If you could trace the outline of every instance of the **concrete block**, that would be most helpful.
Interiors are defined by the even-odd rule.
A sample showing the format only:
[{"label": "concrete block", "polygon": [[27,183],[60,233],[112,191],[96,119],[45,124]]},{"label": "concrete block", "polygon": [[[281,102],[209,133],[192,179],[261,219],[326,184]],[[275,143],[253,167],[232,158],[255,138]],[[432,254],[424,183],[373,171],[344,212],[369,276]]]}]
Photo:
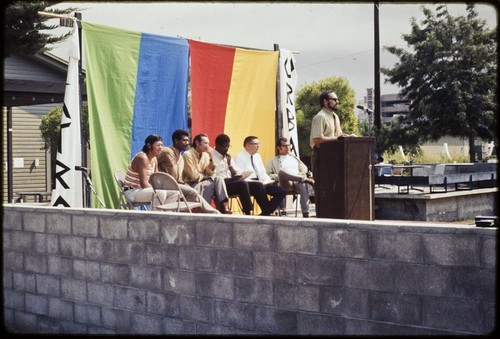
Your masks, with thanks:
[{"label": "concrete block", "polygon": [[287,226],[277,226],[275,231],[276,237],[276,250],[279,252],[288,252],[306,254],[318,254],[318,233],[317,229],[313,228],[299,227],[295,226],[291,227]]},{"label": "concrete block", "polygon": [[149,265],[174,268],[179,267],[179,248],[178,246],[163,244],[152,244],[148,243],[146,246],[146,263]]},{"label": "concrete block", "polygon": [[182,295],[180,300],[181,310],[181,317],[185,319],[189,319],[197,321],[213,323],[215,318],[215,308],[214,303],[216,302],[212,299],[203,298],[186,296]]},{"label": "concrete block", "polygon": [[86,285],[85,281],[75,279],[67,278],[61,278],[61,297],[72,300],[79,301],[87,301],[87,292]]},{"label": "concrete block", "polygon": [[116,307],[132,311],[141,312],[145,312],[146,306],[145,291],[133,288],[121,287],[115,287],[115,295]]},{"label": "concrete block", "polygon": [[38,331],[37,320],[38,315],[21,312],[15,312],[14,315],[14,327],[25,333],[35,333]]},{"label": "concrete block", "polygon": [[391,262],[369,261],[363,261],[345,260],[345,275],[344,286],[354,288],[358,288],[379,291],[394,291],[396,282],[396,270],[395,265]]},{"label": "concrete block", "polygon": [[38,316],[38,333],[46,334],[50,334],[50,333],[54,334],[61,333],[62,331],[61,320],[48,317],[44,316]]},{"label": "concrete block", "polygon": [[369,294],[368,290],[356,289],[340,287],[320,287],[320,312],[324,313],[337,315],[345,317],[350,317],[362,319],[368,319],[370,315],[369,302]]},{"label": "concrete block", "polygon": [[255,329],[257,333],[266,333],[286,335],[297,334],[297,316],[295,312],[284,310],[270,308],[264,307],[257,307],[256,312]]},{"label": "concrete block", "polygon": [[56,296],[54,297],[60,296],[60,278],[48,275],[38,274],[36,276],[36,293],[46,295],[52,296]]},{"label": "concrete block", "polygon": [[84,258],[85,254],[85,238],[76,236],[60,236],[60,254],[64,256],[80,258]]},{"label": "concrete block", "polygon": [[481,267],[490,268],[496,267],[496,238],[492,237],[484,237],[482,243],[480,256],[481,260]]},{"label": "concrete block", "polygon": [[496,275],[494,270],[489,270],[461,267],[463,268],[457,268],[452,271],[452,286],[454,296],[462,298],[494,302],[496,299]]},{"label": "concrete block", "polygon": [[285,283],[275,284],[275,294],[276,306],[279,308],[283,308],[291,310],[299,310],[304,311],[319,312],[320,307],[319,300],[319,286],[289,284]]},{"label": "concrete block", "polygon": [[423,316],[423,325],[426,326],[439,329],[452,329],[458,333],[467,333],[484,334],[482,326],[481,318],[482,313],[479,301],[459,299],[437,298],[426,297],[423,300],[422,312]]},{"label": "concrete block", "polygon": [[320,254],[328,256],[354,258],[358,258],[363,259],[368,257],[368,232],[350,229],[334,229],[327,228],[319,230]]},{"label": "concrete block", "polygon": [[272,249],[272,236],[273,230],[272,226],[268,225],[258,225],[252,224],[252,225],[241,223],[236,223],[234,226],[234,247],[243,249],[259,251],[268,251]]},{"label": "concrete block", "polygon": [[296,270],[297,281],[300,283],[324,284],[340,286],[344,283],[345,261],[339,259],[318,257],[316,256],[298,256]]},{"label": "concrete block", "polygon": [[90,216],[86,214],[84,215],[74,215],[72,222],[72,229],[73,235],[81,236],[98,237],[98,218],[95,216]]},{"label": "concrete block", "polygon": [[195,226],[187,223],[174,223],[172,224],[162,224],[160,227],[160,232],[161,242],[166,244],[173,245],[177,245],[190,246],[194,245],[195,241]]},{"label": "concrete block", "polygon": [[58,254],[59,252],[59,237],[58,235],[50,234],[46,234],[46,249],[47,253],[52,254]]},{"label": "concrete block", "polygon": [[49,297],[49,304],[48,302],[49,311],[48,316],[54,318],[58,319],[63,320],[73,321],[74,307],[74,302],[64,300],[57,298]]},{"label": "concrete block", "polygon": [[216,301],[215,306],[215,313],[216,323],[220,324],[234,328],[244,329],[248,329],[252,330],[255,326],[255,316],[256,311],[254,306],[250,304],[242,303],[238,303],[222,301]]},{"label": "concrete block", "polygon": [[131,333],[144,334],[162,334],[163,326],[162,318],[159,316],[148,315],[138,314],[133,314],[131,318]]},{"label": "concrete block", "polygon": [[453,277],[451,268],[441,266],[407,265],[397,265],[396,288],[396,292],[428,296],[449,297],[453,295],[453,289],[452,282]]},{"label": "concrete block", "polygon": [[168,292],[180,293],[194,295],[196,292],[195,273],[186,271],[171,269],[163,269],[162,271],[163,291]]},{"label": "concrete block", "polygon": [[422,325],[422,305],[421,298],[417,296],[398,293],[376,292],[374,291],[370,293],[369,300],[371,319],[388,323],[396,323],[410,325]]},{"label": "concrete block", "polygon": [[217,250],[216,271],[222,273],[226,273],[238,276],[249,276],[253,274],[253,253],[248,251],[238,250]]},{"label": "concrete block", "polygon": [[129,241],[113,241],[112,246],[112,256],[115,261],[128,263],[143,264],[146,262],[145,242]]},{"label": "concrete block", "polygon": [[4,270],[2,276],[2,286],[6,289],[12,289],[14,288],[13,277],[13,272],[8,270]]},{"label": "concrete block", "polygon": [[234,281],[235,285],[235,299],[244,302],[263,305],[273,305],[274,297],[273,284],[271,280],[268,280],[252,278],[235,277]]},{"label": "concrete block", "polygon": [[344,335],[345,320],[341,317],[315,314],[303,313],[297,313],[297,335]]},{"label": "concrete block", "polygon": [[130,281],[130,285],[134,287],[157,291],[161,291],[161,269],[158,267],[148,267],[133,265],[131,265],[130,268],[131,277]]},{"label": "concrete block", "polygon": [[126,218],[112,217],[100,217],[99,220],[100,233],[102,238],[109,239],[127,239],[128,231],[128,227],[127,225],[128,221]]},{"label": "concrete block", "polygon": [[80,324],[72,321],[61,321],[61,326],[62,330],[61,331],[62,333],[79,334],[87,334],[88,325],[84,324]]},{"label": "concrete block", "polygon": [[25,306],[26,312],[41,315],[48,315],[48,297],[46,296],[38,295],[29,293],[25,293]]},{"label": "concrete block", "polygon": [[125,264],[115,264],[101,263],[101,272],[102,282],[115,284],[122,285],[128,285],[130,281],[130,269],[129,265]]},{"label": "concrete block", "polygon": [[16,250],[22,252],[31,252],[34,247],[34,233],[30,232],[26,232],[15,231],[11,232],[11,249]]},{"label": "concrete block", "polygon": [[11,210],[3,209],[2,214],[3,224],[3,228],[4,232],[7,230],[22,230],[23,228],[23,219],[24,213],[22,212],[15,211]]},{"label": "concrete block", "polygon": [[48,256],[48,273],[52,275],[64,277],[71,277],[73,274],[73,260],[69,258],[64,258],[56,256]]},{"label": "concrete block", "polygon": [[102,307],[102,325],[106,327],[114,330],[119,333],[130,333],[132,312],[115,308]]},{"label": "concrete block", "polygon": [[216,263],[216,249],[212,248],[207,248],[191,247],[183,246],[179,248],[179,267],[183,269],[191,270],[196,271],[214,271]]},{"label": "concrete block", "polygon": [[459,266],[480,267],[480,236],[462,236],[454,234],[426,234],[422,236],[423,242],[424,263],[433,264]]},{"label": "concrete block", "polygon": [[88,325],[101,325],[100,307],[93,305],[86,304],[80,303],[76,303],[74,306],[75,321],[80,323],[84,323]]},{"label": "concrete block", "polygon": [[196,323],[191,321],[187,321],[176,318],[163,317],[164,334],[184,334],[182,335],[197,334],[196,327],[197,327]]},{"label": "concrete block", "polygon": [[48,268],[47,261],[47,256],[43,255],[31,254],[28,253],[24,255],[24,267],[27,272],[46,273]]},{"label": "concrete block", "polygon": [[159,226],[156,220],[148,219],[144,220],[144,219],[141,220],[133,219],[129,221],[128,228],[128,238],[131,240],[140,240],[154,242],[159,242],[160,240]]},{"label": "concrete block", "polygon": [[39,233],[45,232],[45,214],[42,213],[28,212],[24,215],[23,219],[24,227],[24,231],[35,232],[41,232]]},{"label": "concrete block", "polygon": [[[36,275],[33,273],[14,272],[13,275],[13,289],[18,291],[22,291],[36,293]],[[4,288],[6,287],[4,284]]]},{"label": "concrete block", "polygon": [[38,253],[45,254],[47,253],[47,235],[45,234],[39,233],[35,233],[34,236],[34,246],[33,250]]},{"label": "concrete block", "polygon": [[196,291],[197,295],[204,297],[216,298],[223,299],[234,300],[234,282],[232,276],[221,275],[217,275],[206,273],[196,273]]},{"label": "concrete block", "polygon": [[88,294],[87,301],[93,304],[103,306],[114,306],[114,289],[113,285],[109,284],[95,283],[90,283],[90,281],[87,285]]},{"label": "concrete block", "polygon": [[22,271],[24,268],[23,269],[24,256],[23,254],[18,252],[9,250],[5,250],[4,252],[3,250],[3,269],[6,270]]},{"label": "concrete block", "polygon": [[71,215],[63,213],[47,213],[46,216],[46,225],[47,233],[66,235],[70,235],[72,231],[71,222]]},{"label": "concrete block", "polygon": [[370,258],[384,260],[418,263],[422,262],[422,240],[420,235],[411,233],[395,232],[376,232],[370,232],[368,246],[367,246]]},{"label": "concrete block", "polygon": [[147,312],[156,314],[160,314],[163,316],[178,316],[180,307],[179,302],[179,295],[172,293],[158,293],[146,291],[147,305]]},{"label": "concrete block", "polygon": [[263,252],[254,252],[254,274],[256,277],[289,281],[295,281],[295,273],[296,263],[295,256],[291,254],[282,254]]},{"label": "concrete block", "polygon": [[24,292],[8,290],[4,290],[4,308],[8,308],[20,311],[25,311],[25,301]]},{"label": "concrete block", "polygon": [[235,330],[232,328],[224,326],[207,324],[203,323],[199,323],[198,325],[197,323],[197,333],[199,333],[205,335],[213,335],[211,336],[218,335],[222,336],[227,335],[231,335],[235,334]]},{"label": "concrete block", "polygon": [[87,259],[109,261],[113,259],[113,242],[107,239],[91,238],[85,238],[85,253]]},{"label": "concrete block", "polygon": [[200,222],[196,222],[196,243],[198,246],[202,246],[222,248],[228,248],[232,247],[232,225],[227,223],[220,223],[216,222],[212,223]]},{"label": "concrete block", "polygon": [[100,263],[96,261],[80,260],[77,259],[73,261],[74,267],[74,277],[79,279],[83,279],[89,281],[97,281],[101,279],[100,268]]}]

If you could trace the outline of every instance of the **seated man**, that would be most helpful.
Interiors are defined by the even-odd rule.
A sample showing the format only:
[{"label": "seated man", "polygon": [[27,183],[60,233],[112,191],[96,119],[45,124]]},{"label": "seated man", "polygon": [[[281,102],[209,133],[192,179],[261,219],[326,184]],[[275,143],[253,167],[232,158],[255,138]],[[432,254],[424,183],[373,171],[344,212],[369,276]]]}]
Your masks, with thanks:
[{"label": "seated man", "polygon": [[[238,194],[244,214],[250,215],[253,209],[253,205],[251,199],[251,195],[248,181],[243,180],[242,175],[235,169],[231,160],[231,156],[228,152],[230,145],[230,138],[225,134],[221,134],[216,137],[215,144],[215,149],[213,152],[213,158],[216,169],[216,176],[224,178],[227,191],[230,196]],[[265,192],[262,185],[260,185],[264,195],[265,197]]]},{"label": "seated man", "polygon": [[[286,190],[279,186],[272,180],[266,172],[261,156],[258,152],[259,146],[259,139],[255,136],[247,136],[244,141],[244,150],[238,153],[235,157],[234,161],[238,170],[243,171],[250,171],[251,175],[247,178],[245,180],[249,182],[250,191],[254,196],[262,211],[262,215],[271,215],[278,207],[284,199],[286,195]],[[264,194],[259,193],[258,190],[266,192]],[[271,196],[271,200],[268,200],[267,195]],[[263,185],[264,190],[261,189]]]},{"label": "seated man", "polygon": [[307,184],[314,186],[314,180],[307,178],[308,168],[299,158],[289,152],[290,145],[287,138],[280,138],[277,143],[277,147],[278,155],[269,160],[266,166],[266,171],[271,178],[279,181],[280,186],[289,191],[296,189],[300,194],[300,199],[301,209],[303,217],[308,218],[309,216],[309,193]]},{"label": "seated man", "polygon": [[184,167],[184,160],[181,154],[189,147],[189,136],[188,132],[181,130],[176,130],[172,135],[172,139],[173,145],[168,147],[164,147],[157,157],[158,163],[158,170],[170,174],[178,183],[187,201],[196,202],[201,202],[201,210],[203,213],[220,214],[218,210],[214,208],[193,188],[182,181],[182,175]]},{"label": "seated man", "polygon": [[209,204],[214,196],[216,205],[221,213],[226,214],[231,214],[228,203],[228,195],[225,184],[224,179],[219,177],[215,176],[215,167],[212,154],[213,150],[209,145],[209,137],[204,134],[200,134],[194,137],[192,148],[185,152],[183,156],[184,160],[183,181],[198,191]]}]

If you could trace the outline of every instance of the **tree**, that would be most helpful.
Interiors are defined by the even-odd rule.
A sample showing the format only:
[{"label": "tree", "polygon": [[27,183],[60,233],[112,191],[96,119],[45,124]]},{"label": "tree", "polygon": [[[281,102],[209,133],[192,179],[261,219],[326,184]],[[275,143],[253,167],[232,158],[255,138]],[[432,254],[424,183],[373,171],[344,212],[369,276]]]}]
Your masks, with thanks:
[{"label": "tree", "polygon": [[53,45],[62,42],[70,36],[71,32],[62,35],[56,36],[49,33],[44,33],[40,31],[49,31],[58,28],[60,25],[47,25],[46,21],[52,19],[48,17],[38,15],[38,11],[43,11],[51,13],[64,15],[78,10],[77,8],[59,9],[50,9],[49,7],[61,1],[11,1],[6,5],[4,16],[4,58],[12,54],[17,54],[32,55],[50,50],[54,47]]},{"label": "tree", "polygon": [[418,133],[418,142],[435,141],[446,135],[468,139],[470,150],[469,155],[471,163],[475,161],[475,138],[487,141],[496,140],[497,83],[496,72],[497,54],[496,33],[486,27],[486,22],[478,17],[473,5],[469,4],[466,9],[467,16],[454,17],[449,14],[445,5],[436,7],[436,16],[428,8],[422,7],[425,18],[419,26],[413,17],[411,21],[411,33],[403,35],[403,40],[412,48],[412,52],[392,46],[385,48],[391,53],[399,57],[400,61],[391,69],[381,69],[392,84],[398,84],[402,89],[401,94],[410,99],[410,113],[398,123],[407,132]]},{"label": "tree", "polygon": [[336,93],[340,100],[340,104],[337,113],[340,119],[343,132],[359,134],[358,121],[354,114],[355,100],[355,92],[350,86],[347,80],[343,77],[329,77],[302,87],[298,92],[296,100],[299,148],[301,157],[308,158],[311,154],[311,149],[309,143],[311,123],[312,119],[321,108],[319,101],[319,97],[322,91],[331,89]]}]

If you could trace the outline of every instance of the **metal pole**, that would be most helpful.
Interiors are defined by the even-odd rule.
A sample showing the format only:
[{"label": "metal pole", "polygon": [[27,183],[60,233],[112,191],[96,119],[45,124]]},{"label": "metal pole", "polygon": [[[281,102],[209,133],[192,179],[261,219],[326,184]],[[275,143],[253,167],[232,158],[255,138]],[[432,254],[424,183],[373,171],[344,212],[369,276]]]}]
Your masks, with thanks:
[{"label": "metal pole", "polygon": [[[280,79],[280,70],[279,63],[278,61],[278,66],[276,88],[276,113],[275,115],[276,119],[276,123],[275,140],[276,140],[281,137],[282,137],[282,132],[283,128],[282,123],[282,117],[283,113],[281,110],[281,106]],[[279,44],[274,44],[274,51],[278,51],[279,53]]]},{"label": "metal pole", "polygon": [[379,24],[379,2],[375,0],[374,7],[374,63],[374,123],[377,131],[381,126],[381,118],[380,95],[380,57]]},{"label": "metal pole", "polygon": [[13,163],[12,140],[12,132],[13,134],[12,125],[12,108],[10,105],[7,109],[7,168],[8,178],[7,176],[8,197],[7,202],[11,204],[13,197]]}]

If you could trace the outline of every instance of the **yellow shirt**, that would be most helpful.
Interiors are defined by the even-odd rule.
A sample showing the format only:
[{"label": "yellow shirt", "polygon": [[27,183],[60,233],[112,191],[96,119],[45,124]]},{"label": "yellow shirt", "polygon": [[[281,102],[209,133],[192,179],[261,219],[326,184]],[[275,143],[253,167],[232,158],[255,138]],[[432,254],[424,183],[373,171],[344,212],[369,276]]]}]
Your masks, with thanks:
[{"label": "yellow shirt", "polygon": [[194,148],[195,147],[191,148],[183,154],[184,164],[183,178],[184,182],[188,183],[193,182],[199,182],[203,180],[204,176],[215,176],[215,167],[211,161],[210,163],[210,156],[205,152],[200,153]]},{"label": "yellow shirt", "polygon": [[336,113],[325,108],[324,108],[316,114],[312,119],[310,137],[310,144],[311,148],[315,147],[314,138],[329,137],[337,137],[343,134],[340,124],[340,119]]}]

